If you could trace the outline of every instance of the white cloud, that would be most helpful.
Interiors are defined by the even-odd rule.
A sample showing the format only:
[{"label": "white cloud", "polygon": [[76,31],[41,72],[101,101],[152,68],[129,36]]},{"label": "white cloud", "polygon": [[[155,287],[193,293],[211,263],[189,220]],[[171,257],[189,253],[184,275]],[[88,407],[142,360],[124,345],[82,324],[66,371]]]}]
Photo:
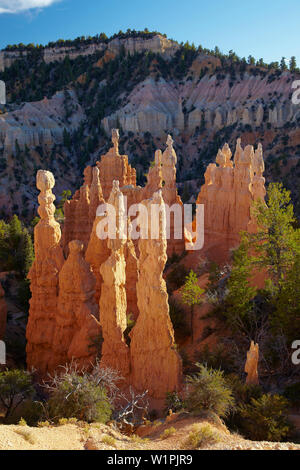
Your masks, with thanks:
[{"label": "white cloud", "polygon": [[47,7],[61,0],[0,0],[0,14],[7,13],[18,13],[33,9]]}]

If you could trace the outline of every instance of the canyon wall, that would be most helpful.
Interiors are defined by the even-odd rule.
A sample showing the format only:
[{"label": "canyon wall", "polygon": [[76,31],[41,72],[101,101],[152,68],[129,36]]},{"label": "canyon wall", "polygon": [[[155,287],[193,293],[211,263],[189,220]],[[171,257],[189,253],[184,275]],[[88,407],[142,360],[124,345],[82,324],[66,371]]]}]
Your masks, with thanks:
[{"label": "canyon wall", "polygon": [[119,123],[125,132],[141,133],[149,132],[154,136],[162,136],[169,131],[175,135],[184,132],[190,135],[202,127],[216,131],[236,123],[258,128],[263,124],[269,124],[279,128],[298,117],[298,107],[291,102],[291,78],[289,72],[282,73],[275,81],[271,81],[268,75],[264,77],[260,75],[254,76],[247,72],[240,79],[231,83],[229,74],[224,75],[224,79],[219,82],[217,74],[207,75],[197,81],[193,80],[183,82],[180,84],[167,81],[163,78],[156,80],[150,77],[135,87],[128,99],[126,105],[110,115],[105,117],[102,122],[107,133]]}]

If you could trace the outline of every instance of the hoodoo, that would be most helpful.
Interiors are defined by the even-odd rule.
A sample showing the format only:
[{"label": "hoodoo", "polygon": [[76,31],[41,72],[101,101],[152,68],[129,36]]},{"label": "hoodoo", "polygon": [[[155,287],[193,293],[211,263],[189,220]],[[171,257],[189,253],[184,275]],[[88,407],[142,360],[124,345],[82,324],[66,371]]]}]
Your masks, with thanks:
[{"label": "hoodoo", "polygon": [[[135,172],[128,163],[128,157],[119,155],[119,137],[117,129],[112,132],[113,148],[93,167],[87,167],[84,172],[84,184],[65,205],[65,221],[62,241],[60,227],[54,217],[54,176],[49,172],[40,170],[37,175],[37,186],[41,192],[39,196],[39,212],[41,219],[35,228],[35,260],[30,272],[32,297],[27,332],[27,361],[29,367],[35,367],[42,375],[74,360],[81,366],[94,361],[101,348],[100,337],[102,333],[101,364],[115,369],[125,378],[124,385],[131,385],[138,391],[148,390],[151,397],[162,400],[167,392],[180,389],[182,368],[180,358],[175,348],[173,327],[169,315],[168,295],[163,274],[168,255],[182,252],[185,247],[183,220],[181,237],[175,238],[172,205],[183,208],[176,186],[176,156],[171,135],[167,139],[167,147],[164,152],[156,150],[154,164],[150,166],[146,187],[135,186]],[[238,139],[234,159],[227,143],[218,153],[215,164],[210,164],[205,174],[205,183],[201,189],[197,202],[204,205],[205,221],[205,249],[216,246],[228,254],[228,247],[238,243],[240,230],[256,230],[256,225],[250,211],[252,202],[265,196],[264,164],[261,144],[255,152],[251,145],[243,150]],[[145,225],[148,237],[131,241],[132,225],[126,209],[126,204],[141,203],[145,210],[140,219]],[[106,202],[116,210],[116,238],[100,237],[98,231],[99,225],[107,215]],[[130,315],[135,322],[128,342],[124,335]],[[167,229],[167,212],[171,207],[170,234]],[[256,379],[250,371],[248,380]],[[151,210],[158,207],[158,213]]]},{"label": "hoodoo", "polygon": [[52,192],[55,182],[53,175],[50,171],[39,170],[37,174],[37,188],[41,191],[38,198],[39,204],[38,212],[41,219],[34,229],[34,237],[35,259],[28,276],[31,282],[30,286],[32,295],[30,302],[30,310],[26,333],[27,339],[27,364],[29,368],[36,368],[40,373],[44,374],[53,369],[57,364],[56,360],[53,354],[53,340],[58,309],[58,293],[59,273],[64,263],[64,259],[61,246],[60,247],[61,234],[60,225],[56,222],[54,217],[55,209],[54,203],[55,197]]},{"label": "hoodoo", "polygon": [[151,207],[154,203],[159,209],[159,215],[156,221],[158,235],[157,239],[151,239],[149,230],[149,239],[139,240],[140,257],[139,262],[139,275],[137,285],[137,292],[139,315],[137,322],[132,331],[130,348],[132,371],[132,383],[137,390],[148,390],[150,395],[155,398],[164,398],[167,392],[180,389],[181,373],[181,360],[175,348],[174,333],[169,314],[168,296],[165,282],[163,278],[163,272],[167,259],[167,247],[164,202],[160,191],[155,193],[152,199],[143,202],[147,209],[149,219],[148,227],[151,227]]}]

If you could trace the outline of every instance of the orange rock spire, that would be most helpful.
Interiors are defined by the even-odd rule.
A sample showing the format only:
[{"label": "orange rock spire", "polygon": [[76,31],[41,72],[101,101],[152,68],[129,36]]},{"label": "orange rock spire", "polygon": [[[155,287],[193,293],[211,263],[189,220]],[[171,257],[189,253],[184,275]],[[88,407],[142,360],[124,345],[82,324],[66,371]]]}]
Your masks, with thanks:
[{"label": "orange rock spire", "polygon": [[265,180],[262,175],[264,170],[264,165],[261,145],[260,144],[255,152],[252,146],[248,146],[243,150],[241,146],[241,140],[238,139],[233,163],[231,158],[232,154],[227,144],[217,153],[216,164],[210,164],[207,169],[205,175],[205,183],[202,187],[196,203],[204,205],[205,225],[205,246],[221,243],[225,250],[239,242],[239,232],[254,229],[254,222],[251,216],[251,206],[253,202],[259,198],[263,200],[265,196]]},{"label": "orange rock spire", "polygon": [[54,216],[55,208],[54,203],[55,197],[52,192],[55,182],[54,178],[51,172],[39,170],[37,174],[37,187],[40,191],[38,212],[41,218],[34,230],[35,259],[28,276],[31,281],[31,290],[32,296],[30,302],[30,308],[26,334],[27,338],[27,366],[36,368],[42,374],[52,370],[56,363],[53,353],[52,347],[56,321],[58,292],[58,274],[63,264],[64,260],[60,243],[61,233],[59,224],[55,220]]},{"label": "orange rock spire", "polygon": [[[176,170],[177,156],[173,146],[173,140],[169,134],[166,143],[167,147],[161,156],[161,165],[163,185],[162,192],[163,199],[166,205],[170,208],[175,204],[181,206],[182,206],[182,202],[180,196],[178,195],[176,183]],[[176,213],[170,212],[169,224],[170,234],[170,238],[168,239],[167,250],[168,257],[175,253],[180,255],[185,250],[184,229],[184,223],[183,216],[180,224],[181,228],[181,233],[179,238],[176,238],[174,231],[175,217],[178,217]],[[159,153],[156,157],[160,158]]]},{"label": "orange rock spire", "polygon": [[110,195],[113,185],[113,181],[115,180],[119,181],[120,188],[129,185],[136,186],[136,170],[129,165],[127,155],[119,155],[119,131],[116,129],[112,129],[112,138],[113,146],[108,153],[102,156],[100,162],[97,162],[97,166],[100,171],[100,178],[104,199],[107,200]]},{"label": "orange rock spire", "polygon": [[69,242],[69,255],[59,274],[59,287],[58,308],[56,316],[56,327],[53,342],[53,353],[58,365],[67,363],[75,360],[78,365],[87,367],[95,360],[97,353],[97,342],[100,347],[100,325],[97,319],[98,311],[98,307],[94,299],[95,281],[89,265],[83,258],[83,242],[76,240]]},{"label": "orange rock spire", "polygon": [[128,377],[130,372],[130,362],[129,349],[124,338],[124,332],[127,327],[127,305],[125,283],[126,285],[126,265],[124,253],[124,247],[126,243],[126,233],[125,226],[127,223],[124,204],[124,197],[119,188],[119,182],[114,181],[108,203],[115,207],[117,216],[116,233],[116,239],[108,239],[108,246],[111,250],[111,254],[107,260],[101,265],[100,270],[103,279],[103,283],[101,288],[100,307],[100,320],[103,338],[101,364],[112,368],[120,372],[123,377]]},{"label": "orange rock spire", "polygon": [[[174,334],[169,314],[168,296],[165,282],[163,278],[163,272],[167,259],[167,247],[165,221],[165,207],[161,191],[154,194],[152,200],[142,201],[148,210],[149,226],[149,239],[139,240],[140,257],[139,262],[139,275],[137,285],[137,292],[139,315],[136,324],[131,333],[131,340],[130,349],[132,373],[131,380],[134,387],[138,390],[148,390],[150,395],[155,398],[165,398],[167,392],[179,389],[181,377],[181,360],[175,349]],[[152,240],[150,236],[151,218],[151,204],[156,204],[160,211],[155,218],[158,225],[158,238]]]},{"label": "orange rock spire", "polygon": [[247,360],[245,366],[245,372],[247,373],[246,384],[251,385],[258,385],[259,383],[258,372],[259,350],[259,345],[254,343],[255,342],[251,341],[250,349],[247,353]]}]

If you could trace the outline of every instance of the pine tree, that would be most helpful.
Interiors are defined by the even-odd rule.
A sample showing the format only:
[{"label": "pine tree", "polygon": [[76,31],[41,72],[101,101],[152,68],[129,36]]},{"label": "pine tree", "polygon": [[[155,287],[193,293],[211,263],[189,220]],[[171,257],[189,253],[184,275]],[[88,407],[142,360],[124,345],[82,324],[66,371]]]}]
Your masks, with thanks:
[{"label": "pine tree", "polygon": [[19,258],[20,256],[21,273],[26,277],[29,271],[34,260],[34,249],[32,239],[27,229],[25,227],[23,230],[21,243],[20,245]]},{"label": "pine tree", "polygon": [[290,197],[290,192],[283,188],[282,183],[270,183],[267,194],[267,205],[262,201],[258,201],[253,208],[253,214],[257,221],[258,225],[258,232],[253,234],[247,233],[245,236],[248,242],[248,247],[253,250],[252,264],[260,268],[266,268],[271,279],[277,288],[280,288],[281,283],[284,279],[285,274],[289,271],[295,259],[296,254],[300,251],[299,243],[297,241],[299,234],[299,230],[293,228],[295,221],[294,212]]},{"label": "pine tree", "polygon": [[287,337],[289,343],[300,337],[300,285],[299,281],[300,277],[300,255],[298,254],[295,259],[294,264],[287,274],[285,280],[281,282],[282,285],[275,303],[276,309],[272,321],[272,325],[275,331],[275,332],[282,333]]},{"label": "pine tree", "polygon": [[248,254],[248,244],[246,239],[244,237],[240,246],[233,254],[233,267],[227,285],[228,293],[226,299],[226,308],[225,315],[230,325],[234,328],[244,332],[247,328],[250,313],[253,308],[253,300],[256,294],[256,289],[250,285],[249,278],[249,273],[251,273],[251,260]]},{"label": "pine tree", "polygon": [[8,233],[9,239],[9,244],[12,250],[16,253],[18,249],[19,245],[22,235],[22,224],[17,215],[13,215],[13,216],[9,224],[9,235]]},{"label": "pine tree", "polygon": [[[299,288],[297,284],[299,278],[300,240],[300,230],[293,227],[295,220],[289,192],[279,183],[271,183],[268,188],[267,203],[260,201],[255,204],[252,211],[258,225],[258,229],[256,233],[243,232],[241,246],[235,251],[232,271],[227,284],[228,292],[226,299],[225,315],[232,326],[236,326],[241,331],[248,332],[265,317],[277,333],[284,334],[288,337],[293,337],[293,326],[299,325]],[[259,291],[250,285],[251,274],[258,270],[266,272],[268,276],[264,291],[260,291],[260,298],[256,297]],[[264,307],[258,307],[257,300],[261,306],[262,302]]]},{"label": "pine tree", "polygon": [[280,69],[283,71],[287,70],[286,58],[284,57],[282,57],[280,64]]},{"label": "pine tree", "polygon": [[196,273],[192,269],[186,278],[186,282],[182,288],[182,302],[191,307],[191,334],[193,340],[193,328],[194,306],[202,303],[203,299],[204,290],[198,285],[198,281]]},{"label": "pine tree", "polygon": [[289,63],[289,68],[291,72],[294,72],[295,71],[297,67],[296,58],[295,56],[292,56]]}]

